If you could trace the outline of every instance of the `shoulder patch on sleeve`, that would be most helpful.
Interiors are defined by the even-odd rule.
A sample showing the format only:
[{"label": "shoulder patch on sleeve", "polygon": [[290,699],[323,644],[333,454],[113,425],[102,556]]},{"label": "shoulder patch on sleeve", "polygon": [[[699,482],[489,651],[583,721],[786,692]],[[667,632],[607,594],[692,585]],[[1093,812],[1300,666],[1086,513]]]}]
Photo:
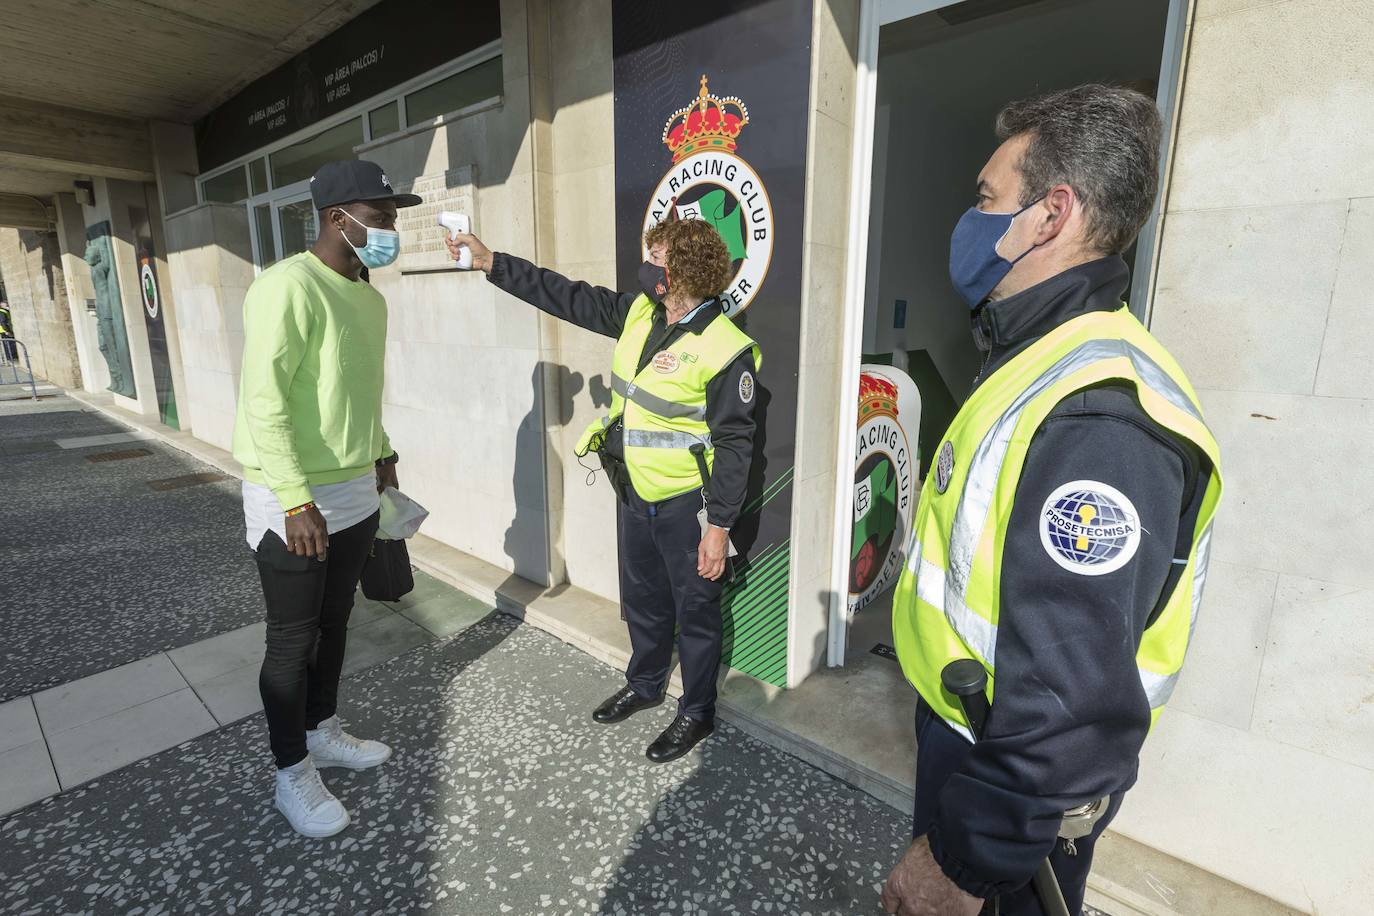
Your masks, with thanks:
[{"label": "shoulder patch on sleeve", "polygon": [[739,381],[738,390],[740,399],[743,403],[748,404],[753,400],[755,392],[755,381],[751,372],[747,370],[741,374]]},{"label": "shoulder patch on sleeve", "polygon": [[1138,551],[1141,535],[1139,515],[1131,500],[1118,490],[1098,481],[1080,480],[1064,484],[1051,493],[1043,507],[1040,519],[1041,541],[1050,558],[1062,568],[1079,575],[1100,576],[1119,570],[1130,562]]}]

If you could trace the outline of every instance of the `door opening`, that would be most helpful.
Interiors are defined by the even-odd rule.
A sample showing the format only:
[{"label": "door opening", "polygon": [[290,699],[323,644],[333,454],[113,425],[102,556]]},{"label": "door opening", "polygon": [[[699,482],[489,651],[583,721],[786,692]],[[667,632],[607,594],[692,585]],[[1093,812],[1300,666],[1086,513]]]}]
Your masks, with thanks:
[{"label": "door opening", "polygon": [[[879,11],[904,5],[876,0],[868,6],[869,28],[878,30],[875,79],[858,96],[872,122],[870,163],[856,133],[856,168],[867,172],[867,252],[851,270],[849,320],[860,324],[850,336],[859,352],[850,358],[873,369],[859,379],[857,412],[859,436],[841,436],[842,451],[853,459],[854,493],[837,517],[837,542],[849,544],[848,554],[836,553],[836,573],[849,558],[849,602],[832,615],[830,664],[867,664],[878,646],[892,646],[891,600],[902,551],[919,492],[943,434],[974,383],[982,358],[970,335],[969,310],[950,285],[947,268],[949,231],[972,202],[977,174],[998,144],[992,129],[998,110],[1009,101],[1088,82],[1126,85],[1156,97],[1168,113],[1177,79],[1183,4],[1180,0],[1008,0],[905,4],[920,14],[884,23]],[[894,417],[913,456],[909,514],[903,513],[900,467],[875,472],[871,443],[883,435],[863,426],[886,382],[899,386],[909,377],[917,397]],[[1152,231],[1126,257],[1136,274],[1129,293],[1131,308],[1143,316],[1154,247]],[[870,587],[886,559],[894,574],[879,577],[880,589]],[[881,484],[893,506],[889,511],[877,497]]]}]

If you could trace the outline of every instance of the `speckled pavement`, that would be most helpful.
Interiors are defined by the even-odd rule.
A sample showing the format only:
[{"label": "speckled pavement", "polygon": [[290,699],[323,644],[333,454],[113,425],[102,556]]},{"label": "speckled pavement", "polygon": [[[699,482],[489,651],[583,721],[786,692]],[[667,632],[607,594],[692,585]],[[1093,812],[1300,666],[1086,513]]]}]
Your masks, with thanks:
[{"label": "speckled pavement", "polygon": [[0,820],[0,913],[272,913],[627,914],[877,914],[880,884],[907,842],[904,815],[723,723],[697,752],[666,766],[649,764],[642,750],[672,718],[671,703],[611,727],[592,723],[588,711],[623,682],[620,673],[537,630],[495,614],[453,637],[415,650],[343,682],[341,715],[352,732],[391,741],[396,756],[376,771],[325,771],[327,782],[353,814],[354,823],[338,837],[321,841],[297,837],[271,806],[272,777],[263,718],[255,716]]},{"label": "speckled pavement", "polygon": [[[0,702],[191,643],[262,619],[262,601],[255,568],[243,538],[238,481],[227,480],[161,492],[150,490],[149,481],[213,470],[159,443],[148,441],[63,449],[54,440],[128,431],[63,397],[43,402],[37,410],[14,405],[0,412],[0,624]],[[87,455],[132,448],[146,449],[151,455],[92,464]],[[70,409],[54,409],[64,401]]]}]

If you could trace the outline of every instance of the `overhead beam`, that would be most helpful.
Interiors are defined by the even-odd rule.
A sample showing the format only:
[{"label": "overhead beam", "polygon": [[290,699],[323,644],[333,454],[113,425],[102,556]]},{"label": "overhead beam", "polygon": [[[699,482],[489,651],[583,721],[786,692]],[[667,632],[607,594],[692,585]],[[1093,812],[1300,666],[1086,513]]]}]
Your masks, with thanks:
[{"label": "overhead beam", "polygon": [[44,230],[53,228],[55,224],[55,214],[50,201],[45,202],[37,198],[20,195],[0,193],[0,227]]},{"label": "overhead beam", "polygon": [[153,160],[146,123],[4,96],[0,96],[0,164],[26,169],[139,181],[153,181]]}]

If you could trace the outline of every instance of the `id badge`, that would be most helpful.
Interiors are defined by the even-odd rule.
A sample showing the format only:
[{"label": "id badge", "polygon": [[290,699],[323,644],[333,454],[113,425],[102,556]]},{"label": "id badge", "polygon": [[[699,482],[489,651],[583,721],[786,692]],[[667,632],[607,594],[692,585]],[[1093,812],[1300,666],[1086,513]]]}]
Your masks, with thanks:
[{"label": "id badge", "polygon": [[[703,539],[709,527],[708,514],[707,509],[703,507],[697,514]],[[727,557],[732,558],[738,556],[738,552],[732,540],[727,537],[728,550]]]}]

